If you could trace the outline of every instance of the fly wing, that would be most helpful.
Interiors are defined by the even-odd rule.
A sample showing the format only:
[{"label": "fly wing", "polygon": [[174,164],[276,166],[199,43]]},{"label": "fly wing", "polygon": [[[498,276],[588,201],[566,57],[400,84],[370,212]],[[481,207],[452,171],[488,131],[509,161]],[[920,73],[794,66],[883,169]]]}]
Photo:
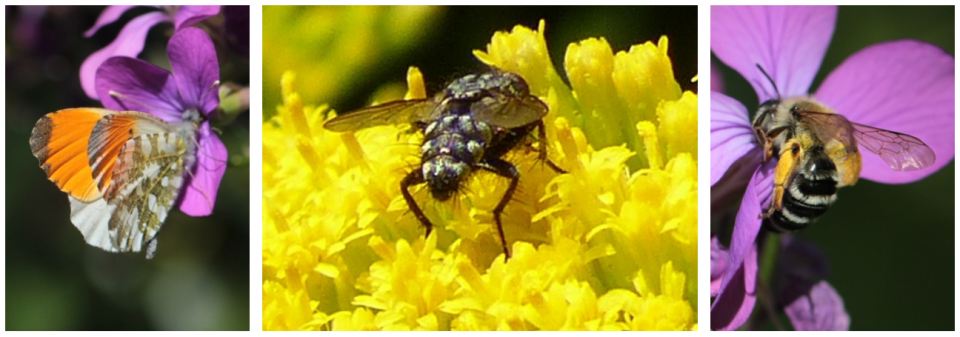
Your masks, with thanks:
[{"label": "fly wing", "polygon": [[422,99],[414,100],[399,100],[360,109],[343,113],[328,121],[323,126],[328,130],[338,132],[353,131],[375,126],[394,124],[409,123],[426,120],[429,115],[436,105],[432,100]]},{"label": "fly wing", "polygon": [[543,118],[548,113],[548,106],[535,96],[523,96],[519,97],[500,94],[486,97],[474,104],[472,108],[475,118],[480,121],[504,128],[514,128],[528,125]]},{"label": "fly wing", "polygon": [[935,153],[924,142],[917,138],[909,135],[860,124],[852,123],[854,130],[853,134],[862,147],[878,155],[895,171],[908,171],[921,169],[932,165],[935,161]]}]

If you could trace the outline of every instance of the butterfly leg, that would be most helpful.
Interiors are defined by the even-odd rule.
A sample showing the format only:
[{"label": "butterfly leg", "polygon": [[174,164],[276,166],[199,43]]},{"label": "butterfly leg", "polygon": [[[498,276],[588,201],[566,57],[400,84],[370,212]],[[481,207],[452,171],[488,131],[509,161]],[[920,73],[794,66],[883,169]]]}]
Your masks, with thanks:
[{"label": "butterfly leg", "polygon": [[488,158],[477,164],[478,167],[510,179],[510,184],[497,206],[494,208],[493,213],[497,227],[499,236],[503,246],[504,256],[506,261],[511,257],[501,222],[501,216],[508,202],[511,200],[519,181],[519,172],[513,164],[498,158]]},{"label": "butterfly leg", "polygon": [[547,163],[548,166],[556,172],[561,174],[568,173],[556,164],[547,158],[547,139],[544,124],[542,120],[537,121],[535,126],[538,130],[538,135],[540,142],[539,159]]},{"label": "butterfly leg", "polygon": [[410,185],[417,185],[425,182],[421,170],[417,169],[406,175],[400,184],[402,194],[409,208],[426,229],[425,236],[429,236],[432,231],[432,224],[417,204],[409,190]]},{"label": "butterfly leg", "polygon": [[158,234],[147,240],[146,255],[146,259],[151,259],[155,256],[157,248],[158,243],[158,239],[159,233],[156,233]]}]

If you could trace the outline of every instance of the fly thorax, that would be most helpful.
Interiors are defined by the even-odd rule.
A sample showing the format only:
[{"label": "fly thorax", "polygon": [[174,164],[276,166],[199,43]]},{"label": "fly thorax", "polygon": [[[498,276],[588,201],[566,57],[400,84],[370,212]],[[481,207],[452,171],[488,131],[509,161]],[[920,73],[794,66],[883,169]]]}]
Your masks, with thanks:
[{"label": "fly thorax", "polygon": [[445,90],[446,97],[461,100],[475,100],[483,96],[487,96],[491,90],[516,96],[525,95],[529,94],[529,89],[526,83],[522,78],[515,74],[507,72],[487,72],[487,73],[467,75],[456,80],[448,85]]},{"label": "fly thorax", "polygon": [[421,166],[422,173],[428,187],[432,196],[440,201],[445,201],[455,194],[459,187],[461,180],[468,176],[471,170],[470,165],[454,157],[442,155],[424,161]]}]

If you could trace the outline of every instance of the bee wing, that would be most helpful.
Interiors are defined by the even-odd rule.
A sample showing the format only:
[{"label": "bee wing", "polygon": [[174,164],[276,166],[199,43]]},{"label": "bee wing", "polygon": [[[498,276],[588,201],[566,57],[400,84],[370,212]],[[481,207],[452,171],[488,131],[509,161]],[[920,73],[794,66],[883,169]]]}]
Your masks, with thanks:
[{"label": "bee wing", "polygon": [[839,114],[799,110],[801,111],[796,111],[806,123],[813,125],[811,128],[817,135],[820,140],[826,143],[832,140],[838,140],[846,149],[855,149],[856,141],[853,136],[854,131],[853,124],[843,116]]},{"label": "bee wing", "polygon": [[548,107],[540,100],[534,96],[526,96],[521,98],[504,95],[496,95],[488,97],[473,105],[474,117],[481,121],[497,126],[505,128],[514,128],[527,125],[543,118],[548,113]]},{"label": "bee wing", "polygon": [[323,126],[328,130],[338,132],[357,130],[375,126],[404,123],[412,123],[418,121],[424,120],[429,113],[434,109],[436,105],[432,100],[422,99],[414,100],[398,100],[343,113],[328,121]]},{"label": "bee wing", "polygon": [[878,155],[895,171],[909,171],[923,169],[935,163],[935,153],[924,142],[917,138],[909,135],[855,123],[851,123],[854,128],[853,135],[862,147]]},{"label": "bee wing", "polygon": [[878,155],[895,171],[905,171],[922,169],[933,164],[935,160],[935,154],[928,146],[916,137],[896,132],[850,122],[840,114],[803,111],[798,111],[806,121],[817,125],[814,129],[820,139],[824,141],[835,139],[839,141],[847,148],[852,148],[853,144],[858,144],[869,151]]}]

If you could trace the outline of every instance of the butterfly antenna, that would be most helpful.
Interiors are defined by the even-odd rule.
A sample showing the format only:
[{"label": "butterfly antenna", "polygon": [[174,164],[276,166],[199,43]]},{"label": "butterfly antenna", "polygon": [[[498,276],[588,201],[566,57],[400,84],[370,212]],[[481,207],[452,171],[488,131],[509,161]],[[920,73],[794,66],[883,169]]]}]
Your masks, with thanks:
[{"label": "butterfly antenna", "polygon": [[210,93],[215,91],[218,87],[221,81],[217,80],[204,92],[204,93],[199,99],[199,101],[195,104],[199,107],[203,103]]},{"label": "butterfly antenna", "polygon": [[203,156],[221,163],[225,163],[228,161],[226,160],[220,160],[211,156],[203,151],[201,150],[203,150],[196,138],[191,138],[191,141],[198,151],[198,156],[202,155]]},{"label": "butterfly antenna", "polygon": [[757,68],[761,71],[771,84],[776,92],[778,102],[780,99],[781,101],[781,98],[778,87],[777,87],[775,82],[773,81],[771,76],[758,64],[755,64]]},{"label": "butterfly antenna", "polygon": [[[200,193],[203,197],[204,199],[207,203],[212,205],[213,203],[211,199],[206,190],[205,190],[201,188],[196,188]],[[186,170],[188,175],[190,178],[191,185],[196,178],[196,176],[193,171],[194,170]],[[196,164],[196,167],[199,168],[200,166],[199,160]],[[189,183],[186,187],[186,188],[190,188],[190,184]]]},{"label": "butterfly antenna", "polygon": [[126,106],[123,101],[131,102],[155,111],[160,110],[155,107],[133,98],[112,90],[109,90],[109,95],[118,99],[119,103],[124,106],[124,110],[133,110]]}]

